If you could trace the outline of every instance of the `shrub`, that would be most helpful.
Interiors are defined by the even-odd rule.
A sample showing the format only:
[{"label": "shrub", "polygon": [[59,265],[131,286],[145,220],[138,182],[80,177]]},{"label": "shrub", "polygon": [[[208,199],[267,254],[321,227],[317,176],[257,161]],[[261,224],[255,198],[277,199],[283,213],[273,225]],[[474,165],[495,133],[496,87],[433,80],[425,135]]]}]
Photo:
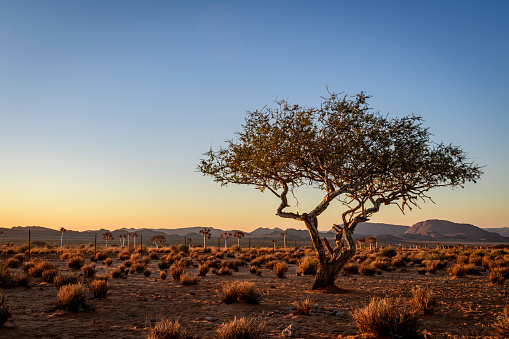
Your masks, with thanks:
[{"label": "shrub", "polygon": [[150,277],[150,276],[152,272],[150,269],[151,268],[145,267],[145,269],[143,271],[144,276],[149,277]]},{"label": "shrub", "polygon": [[31,278],[28,274],[24,273],[23,274],[19,273],[17,274],[13,274],[12,276],[12,280],[16,286],[28,286],[29,282],[30,282]]},{"label": "shrub", "polygon": [[222,276],[226,275],[230,275],[233,274],[229,271],[228,266],[224,266],[220,268],[217,274]]},{"label": "shrub", "polygon": [[126,268],[124,265],[121,265],[111,272],[111,274],[114,279],[121,278],[121,277],[125,279],[127,278],[128,271],[127,273]]},{"label": "shrub", "polygon": [[103,260],[103,262],[106,266],[110,267],[112,265],[113,261],[111,258],[105,258],[107,259]]},{"label": "shrub", "polygon": [[43,271],[42,270],[41,276],[42,280],[49,283],[53,282],[55,277],[56,277],[59,272],[58,269],[50,268],[52,269],[47,269]]},{"label": "shrub", "polygon": [[160,274],[160,279],[162,280],[166,280],[167,276],[166,272],[165,271],[161,271]]},{"label": "shrub", "polygon": [[60,287],[57,297],[60,304],[64,309],[74,312],[78,312],[80,308],[86,309],[87,308],[85,303],[86,299],[86,292],[83,284],[70,284]]},{"label": "shrub", "polygon": [[59,273],[54,277],[53,281],[54,285],[59,289],[64,286],[66,285],[73,284],[78,284],[82,283],[82,279],[78,276],[73,274],[65,274]]},{"label": "shrub", "polygon": [[383,248],[379,253],[380,256],[384,257],[391,258],[397,255],[397,251],[393,248]]},{"label": "shrub", "polygon": [[76,256],[69,258],[69,259],[67,263],[68,268],[73,270],[77,270],[84,266],[85,264],[84,259],[80,256]]},{"label": "shrub", "polygon": [[278,262],[274,265],[273,270],[274,272],[278,278],[284,278],[288,270],[288,266],[283,262]]},{"label": "shrub", "polygon": [[145,264],[138,262],[136,262],[132,264],[130,268],[129,273],[133,274],[134,273],[142,273],[144,272],[146,268]]},{"label": "shrub", "polygon": [[15,258],[9,258],[5,263],[7,267],[12,268],[18,268],[21,264],[21,262]]},{"label": "shrub", "polygon": [[235,318],[232,321],[222,324],[217,330],[218,337],[221,339],[254,339],[261,338],[265,325],[264,323],[259,321],[255,319],[251,319],[241,318],[239,319]]},{"label": "shrub", "polygon": [[505,278],[500,272],[492,271],[487,278],[488,281],[493,284],[497,284],[501,285],[504,283],[505,279]]},{"label": "shrub", "polygon": [[107,293],[109,289],[109,284],[108,280],[100,279],[96,279],[90,283],[89,288],[93,294],[95,298],[105,298]]},{"label": "shrub", "polygon": [[180,252],[186,253],[189,252],[189,247],[184,244],[179,244],[177,247],[177,251]]},{"label": "shrub", "polygon": [[0,292],[0,326],[2,326],[8,319],[12,315],[10,309],[9,305],[7,304],[6,303],[4,295]]},{"label": "shrub", "polygon": [[376,273],[376,269],[370,264],[365,262],[359,266],[359,274],[365,276],[372,276]]},{"label": "shrub", "polygon": [[28,274],[33,277],[41,277],[43,271],[48,270],[57,269],[56,265],[50,262],[46,261],[36,261],[33,266],[28,269]]},{"label": "shrub", "polygon": [[296,307],[297,313],[305,315],[310,315],[312,308],[313,310],[313,305],[309,298],[306,299],[302,301],[299,301],[295,302],[294,305]]},{"label": "shrub", "polygon": [[359,266],[357,263],[353,262],[349,262],[343,267],[343,271],[347,274],[358,274],[359,272]]},{"label": "shrub", "polygon": [[367,306],[358,309],[353,312],[352,316],[360,331],[364,334],[370,334],[374,336],[386,336],[407,338],[420,337],[418,320],[416,314],[398,309],[395,302],[387,298],[373,298]]},{"label": "shrub", "polygon": [[96,273],[95,263],[91,263],[91,264],[81,267],[81,269],[83,272],[85,277],[93,277]]},{"label": "shrub", "polygon": [[423,314],[432,314],[433,310],[436,305],[436,299],[433,293],[427,289],[419,287],[412,290],[412,297],[410,300],[410,304],[412,308],[418,311]]},{"label": "shrub", "polygon": [[249,272],[253,274],[257,274],[259,272],[261,273],[259,268],[255,265],[251,265],[249,268]]},{"label": "shrub", "polygon": [[0,288],[13,286],[15,284],[14,283],[9,267],[2,263],[0,263]]},{"label": "shrub", "polygon": [[242,282],[237,281],[232,283],[223,284],[222,291],[222,301],[226,303],[232,303],[238,300],[241,301],[245,301],[250,304],[259,304],[262,296],[262,294],[256,287],[255,283],[246,281]]},{"label": "shrub", "polygon": [[304,257],[304,258],[299,265],[299,269],[302,275],[316,275],[318,268],[318,262],[315,258],[309,257]]},{"label": "shrub", "polygon": [[107,258],[107,254],[103,252],[97,252],[95,258],[98,261],[103,261]]},{"label": "shrub", "polygon": [[189,339],[193,338],[192,331],[180,324],[178,320],[171,320],[167,318],[163,318],[156,323],[154,327],[150,328],[149,333],[148,331],[147,339]]},{"label": "shrub", "polygon": [[198,284],[199,279],[195,276],[191,276],[184,272],[183,275],[182,273],[179,280],[181,285],[194,285]]},{"label": "shrub", "polygon": [[155,251],[150,251],[149,254],[149,258],[152,259],[157,259],[159,258],[159,254]]},{"label": "shrub", "polygon": [[503,312],[503,313],[495,324],[493,324],[493,331],[495,335],[499,338],[509,338],[509,311],[507,307],[506,307]]},{"label": "shrub", "polygon": [[181,275],[184,273],[184,267],[183,267],[179,265],[172,265],[170,268],[169,272],[173,279],[175,280],[179,280]]},{"label": "shrub", "polygon": [[131,253],[127,250],[125,250],[121,252],[118,255],[118,259],[122,260],[123,261],[127,260],[131,257]]},{"label": "shrub", "polygon": [[209,272],[210,268],[207,264],[202,264],[198,266],[198,271],[199,271],[198,275],[200,276],[204,276]]}]

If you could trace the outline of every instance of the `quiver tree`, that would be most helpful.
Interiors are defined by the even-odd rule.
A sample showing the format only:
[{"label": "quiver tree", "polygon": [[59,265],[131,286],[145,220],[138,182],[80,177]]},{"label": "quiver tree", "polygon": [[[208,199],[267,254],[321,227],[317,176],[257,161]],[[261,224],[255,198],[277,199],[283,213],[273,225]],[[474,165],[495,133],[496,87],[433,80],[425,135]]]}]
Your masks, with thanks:
[{"label": "quiver tree", "polygon": [[136,239],[138,236],[138,235],[135,231],[132,235],[133,239],[133,247],[136,248]]},{"label": "quiver tree", "polygon": [[59,230],[61,233],[61,248],[63,248],[63,235],[67,230],[63,227],[62,226]]},{"label": "quiver tree", "polygon": [[286,230],[283,232],[279,234],[282,235],[284,239],[284,248],[286,251],[286,242],[287,230]]},{"label": "quiver tree", "polygon": [[240,239],[244,237],[245,235],[246,234],[242,231],[235,231],[233,235],[235,237],[238,239],[238,247],[240,247]]},{"label": "quiver tree", "polygon": [[219,236],[221,237],[219,238],[224,239],[225,243],[225,249],[227,249],[227,239],[233,234],[229,232],[225,232]]},{"label": "quiver tree", "polygon": [[158,248],[166,243],[166,239],[164,235],[155,235],[151,237],[150,241],[155,244],[156,244],[157,249]]},{"label": "quiver tree", "polygon": [[106,243],[105,247],[108,247],[108,240],[113,240],[114,238],[113,239],[113,234],[111,232],[107,232],[102,234],[103,235],[103,239],[107,242]]},{"label": "quiver tree", "polygon": [[206,248],[206,239],[211,237],[211,230],[209,228],[205,228],[199,231],[199,233],[203,235],[204,239],[204,242],[203,247]]},{"label": "quiver tree", "polygon": [[[282,101],[277,102],[277,107],[248,112],[245,122],[235,140],[228,140],[226,147],[207,152],[198,167],[201,172],[223,185],[230,183],[252,185],[262,191],[268,190],[280,200],[276,215],[304,222],[308,230],[319,261],[319,265],[313,288],[317,288],[332,285],[343,267],[355,253],[355,244],[352,235],[358,223],[365,222],[383,206],[396,204],[403,212],[430,198],[426,193],[432,188],[445,186],[456,187],[479,178],[482,173],[479,166],[469,162],[466,153],[458,147],[430,141],[429,129],[423,126],[421,117],[412,115],[394,119],[370,110],[366,102],[369,97],[362,92],[354,97],[340,96],[333,93],[318,107],[305,108]],[[300,186],[310,186],[323,192],[323,197],[314,208],[304,213],[289,210],[288,195]],[[336,199],[345,210],[340,211],[341,223],[333,227],[336,232],[335,245],[320,237],[318,230],[318,218]]]}]

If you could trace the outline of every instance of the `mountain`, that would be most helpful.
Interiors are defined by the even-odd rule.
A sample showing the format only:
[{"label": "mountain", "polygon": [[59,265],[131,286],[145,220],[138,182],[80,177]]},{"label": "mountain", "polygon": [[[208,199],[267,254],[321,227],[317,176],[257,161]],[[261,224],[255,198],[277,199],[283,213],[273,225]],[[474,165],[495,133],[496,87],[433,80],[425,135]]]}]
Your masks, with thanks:
[{"label": "mountain", "polygon": [[276,233],[279,232],[279,233],[283,232],[283,230],[277,227],[272,229],[270,228],[266,228],[260,227],[251,232],[250,233],[251,236],[263,236],[268,235],[272,233]]},{"label": "mountain", "polygon": [[411,227],[407,226],[379,223],[368,223],[364,222],[360,223],[356,226],[354,234],[357,235],[375,236],[382,235],[390,235],[394,236],[398,235],[403,234]]},{"label": "mountain", "polygon": [[484,230],[491,232],[496,233],[503,236],[508,237],[509,237],[509,227],[503,227],[501,228],[487,228]]},{"label": "mountain", "polygon": [[497,233],[487,231],[473,225],[456,223],[444,220],[439,220],[433,219],[420,222],[415,224],[404,233],[403,238],[405,237],[415,239],[423,238],[440,239],[451,239],[471,240],[490,241],[501,241],[508,242],[509,238],[504,237]]}]

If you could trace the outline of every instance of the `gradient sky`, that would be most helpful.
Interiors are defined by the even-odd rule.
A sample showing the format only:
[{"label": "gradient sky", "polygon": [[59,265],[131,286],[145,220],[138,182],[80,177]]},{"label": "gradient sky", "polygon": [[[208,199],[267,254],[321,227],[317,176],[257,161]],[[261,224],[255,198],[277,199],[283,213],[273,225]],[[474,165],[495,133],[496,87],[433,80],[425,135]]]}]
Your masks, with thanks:
[{"label": "gradient sky", "polygon": [[[509,3],[505,1],[386,1],[179,1],[0,1],[0,227],[35,225],[76,230],[129,227],[172,228],[200,225],[249,231],[259,227],[304,228],[302,223],[276,217],[277,198],[249,187],[222,187],[195,170],[201,155],[211,147],[217,148],[239,130],[247,110],[260,109],[279,97],[304,106],[318,106],[328,89],[353,95],[363,90],[372,96],[370,107],[398,117],[412,113],[423,116],[436,140],[463,146],[473,161],[485,166],[483,179],[462,189],[437,189],[429,193],[437,204],[425,203],[422,208],[402,215],[397,207],[391,205],[372,217],[371,221],[407,225],[427,219],[444,219],[486,227],[508,227],[509,169],[509,83]],[[319,221],[322,230],[339,221],[340,205],[332,205]],[[302,213],[322,199],[318,192],[300,189]]]}]

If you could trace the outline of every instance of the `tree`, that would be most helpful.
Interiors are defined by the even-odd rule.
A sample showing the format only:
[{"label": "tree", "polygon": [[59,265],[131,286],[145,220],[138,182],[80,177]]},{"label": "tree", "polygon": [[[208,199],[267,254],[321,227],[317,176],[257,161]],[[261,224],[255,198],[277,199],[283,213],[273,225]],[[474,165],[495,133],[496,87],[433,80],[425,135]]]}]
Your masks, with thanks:
[{"label": "tree", "polygon": [[133,238],[134,248],[136,248],[136,239],[138,236],[138,235],[135,231],[132,235]]},{"label": "tree", "polygon": [[113,239],[113,234],[110,232],[106,232],[101,235],[103,235],[103,239],[106,240],[106,247],[108,247],[108,240],[113,240],[114,238]]},{"label": "tree", "polygon": [[67,230],[63,227],[62,226],[59,230],[61,233],[61,248],[63,248],[63,235]]},{"label": "tree", "polygon": [[240,248],[240,239],[244,237],[245,236],[244,232],[240,231],[235,231],[233,235],[235,237],[238,239],[238,245]]},{"label": "tree", "polygon": [[211,230],[209,228],[205,228],[199,231],[199,233],[203,235],[204,239],[204,243],[203,247],[206,248],[206,238],[210,238],[211,236]]},{"label": "tree", "polygon": [[233,234],[229,232],[224,232],[224,233],[220,235],[220,239],[221,238],[225,240],[225,249],[227,249],[227,239]]},{"label": "tree", "polygon": [[[329,92],[320,107],[308,108],[290,104],[287,100],[278,101],[276,108],[266,108],[248,113],[241,131],[236,133],[238,138],[228,140],[226,146],[216,151],[210,149],[197,167],[205,175],[209,175],[222,185],[233,184],[251,185],[262,191],[268,190],[279,199],[278,216],[303,222],[308,230],[318,258],[319,264],[313,288],[318,288],[333,284],[343,267],[355,253],[355,245],[352,235],[358,223],[366,221],[383,206],[395,204],[403,211],[418,206],[420,201],[432,200],[426,193],[436,187],[463,187],[466,182],[475,182],[482,174],[479,166],[468,161],[466,153],[459,147],[430,141],[430,133],[419,116],[411,115],[400,118],[394,118],[371,111],[366,101],[370,97],[362,92],[352,98]],[[336,200],[345,208],[341,213],[341,223],[333,227],[337,233],[334,247],[325,239],[321,239],[318,230],[318,218]],[[302,186],[307,186],[323,191],[323,197],[314,208],[304,213],[289,209],[288,194]],[[342,246],[342,236],[346,242],[346,246]]]},{"label": "tree", "polygon": [[284,248],[286,251],[286,242],[287,230],[286,230],[279,235],[282,235],[284,239]]},{"label": "tree", "polygon": [[161,247],[160,246],[165,244],[166,240],[165,236],[163,235],[155,235],[151,237],[150,241],[155,244],[156,244],[157,248]]}]

